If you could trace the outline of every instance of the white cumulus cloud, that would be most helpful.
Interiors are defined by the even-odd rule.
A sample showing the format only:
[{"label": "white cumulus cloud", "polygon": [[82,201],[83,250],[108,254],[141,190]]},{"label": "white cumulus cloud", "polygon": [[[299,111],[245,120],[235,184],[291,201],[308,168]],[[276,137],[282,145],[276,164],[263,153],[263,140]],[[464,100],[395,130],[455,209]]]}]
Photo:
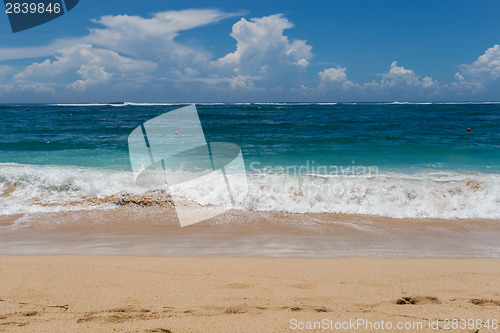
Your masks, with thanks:
[{"label": "white cumulus cloud", "polygon": [[479,56],[477,60],[470,64],[461,65],[463,73],[468,76],[483,80],[491,79],[495,80],[500,77],[500,45],[497,44],[492,47],[486,50],[483,55]]},{"label": "white cumulus cloud", "polygon": [[230,85],[235,88],[251,87],[257,81],[261,81],[259,86],[268,86],[278,82],[282,85],[287,83],[298,84],[297,75],[308,67],[309,61],[312,57],[311,46],[304,40],[290,40],[288,36],[284,35],[284,31],[293,27],[292,23],[281,14],[277,14],[248,20],[244,18],[233,25],[231,35],[237,42],[235,51],[216,60],[212,64],[219,69],[221,75],[227,75],[231,76]]},{"label": "white cumulus cloud", "polygon": [[105,70],[104,67],[97,65],[82,65],[77,72],[83,79],[78,80],[71,84],[72,87],[79,90],[86,90],[87,86],[92,85],[98,83],[102,83],[106,82],[111,79],[112,75]]},{"label": "white cumulus cloud", "polygon": [[343,67],[339,67],[335,68],[328,68],[323,71],[319,72],[318,74],[322,83],[343,83],[347,81],[347,77],[346,72],[347,68]]},{"label": "white cumulus cloud", "polygon": [[[82,90],[104,83],[122,87],[129,85],[138,88],[141,84],[163,79],[172,80],[179,67],[185,67],[190,74],[197,73],[196,67],[205,67],[210,59],[209,52],[178,43],[175,39],[182,31],[210,24],[235,15],[235,13],[227,13],[213,9],[191,9],[193,10],[171,11],[156,13],[150,18],[126,15],[105,16],[93,21],[102,27],[90,29],[90,33],[84,37],[62,39],[39,47],[4,49],[0,50],[0,60],[25,58],[28,54],[31,57],[49,57],[41,62],[35,62],[16,73],[11,73],[9,89],[23,91],[31,90],[37,92],[47,90],[64,92],[64,89],[75,89]],[[0,75],[7,71],[6,67],[0,67]]]},{"label": "white cumulus cloud", "polygon": [[[45,84],[49,87],[60,87],[64,85],[82,90],[91,85],[108,81],[114,75],[117,79],[129,81],[137,79],[156,69],[157,65],[150,61],[145,61],[122,56],[115,51],[107,49],[97,48],[88,44],[82,44],[78,45],[73,45],[60,50],[60,54],[56,56],[54,60],[47,59],[40,63],[33,63],[20,72],[13,76],[13,82],[19,85],[27,85],[35,83],[39,85]],[[64,81],[70,81],[76,75],[82,78],[73,82],[64,83]],[[106,80],[103,79],[103,73],[105,73]],[[97,79],[96,75],[100,75],[101,79]]]},{"label": "white cumulus cloud", "polygon": [[389,72],[379,75],[383,78],[378,82],[374,82],[372,86],[379,87],[397,87],[401,88],[406,87],[416,87],[429,88],[434,87],[439,84],[430,77],[426,76],[422,79],[418,76],[417,76],[413,70],[407,69],[402,66],[398,66],[397,61],[392,61]]}]

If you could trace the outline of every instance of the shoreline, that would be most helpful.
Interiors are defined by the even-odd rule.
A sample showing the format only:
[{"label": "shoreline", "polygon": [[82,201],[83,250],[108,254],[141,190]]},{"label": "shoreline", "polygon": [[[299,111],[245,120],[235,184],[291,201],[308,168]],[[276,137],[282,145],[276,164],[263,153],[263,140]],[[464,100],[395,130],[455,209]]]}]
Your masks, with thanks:
[{"label": "shoreline", "polygon": [[229,211],[209,220],[184,228],[179,226],[174,209],[165,207],[142,207],[135,205],[127,205],[113,210],[85,211],[23,215],[15,217],[0,217],[0,254],[94,254],[181,257],[242,257],[321,258],[361,257],[414,258],[500,258],[500,224],[498,220],[471,219],[463,220],[421,219],[400,219],[361,215],[333,214],[297,214],[270,212]]}]

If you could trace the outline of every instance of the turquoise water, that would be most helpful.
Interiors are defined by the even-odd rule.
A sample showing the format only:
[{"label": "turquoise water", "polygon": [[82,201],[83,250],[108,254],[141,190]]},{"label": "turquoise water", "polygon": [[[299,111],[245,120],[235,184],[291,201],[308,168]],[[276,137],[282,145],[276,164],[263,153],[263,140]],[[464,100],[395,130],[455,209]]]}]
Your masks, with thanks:
[{"label": "turquoise water", "polygon": [[[201,104],[197,107],[207,141],[232,141],[240,146],[250,175],[255,196],[244,209],[269,210],[287,210],[297,212],[336,212],[378,214],[399,217],[415,216],[430,217],[481,217],[500,218],[499,180],[500,170],[500,103],[467,103],[403,104],[399,103],[305,104],[277,104]],[[87,197],[132,191],[133,184],[127,177],[130,172],[127,139],[132,130],[149,119],[182,106],[171,104],[141,104],[125,103],[93,105],[0,105],[0,179],[3,190],[16,188],[9,200],[3,199],[3,213],[17,212],[26,203],[23,198],[29,192],[59,200],[68,194]],[[377,180],[370,176],[351,179],[341,198],[331,194],[316,199],[305,195],[291,198],[290,194],[298,180],[274,174],[278,170],[290,166],[307,166],[304,178],[316,186],[329,186],[340,180],[334,176],[322,183],[310,176],[327,175],[333,170],[361,167],[370,167],[377,171]],[[273,195],[262,187],[263,183],[277,185],[279,194]],[[357,185],[363,186],[364,196],[353,194]],[[407,197],[400,200],[388,200],[389,195]],[[399,192],[390,193],[390,188],[395,186]],[[434,200],[440,201],[432,208]]]},{"label": "turquoise water", "polygon": [[[207,141],[224,141],[235,142],[241,147],[248,165],[254,162],[267,166],[305,165],[308,161],[317,165],[364,165],[377,166],[382,169],[419,169],[426,168],[500,173],[500,104],[340,104],[330,105],[308,104],[264,104],[232,105],[197,105]],[[181,105],[100,105],[96,106],[14,105],[2,105],[0,109],[2,120],[0,127],[0,163],[12,163],[46,165],[69,165],[95,167],[129,168],[127,137],[133,129],[149,119],[179,107]]]}]

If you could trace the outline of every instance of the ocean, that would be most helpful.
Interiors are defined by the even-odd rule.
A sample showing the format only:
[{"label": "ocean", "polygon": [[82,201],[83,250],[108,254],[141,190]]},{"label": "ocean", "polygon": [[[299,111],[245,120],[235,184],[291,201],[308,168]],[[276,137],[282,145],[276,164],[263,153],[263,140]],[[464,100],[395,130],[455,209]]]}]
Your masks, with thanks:
[{"label": "ocean", "polygon": [[[467,218],[500,219],[500,103],[270,103],[204,104],[195,104],[208,142],[231,142],[240,146],[245,162],[249,187],[248,196],[236,209],[246,211],[272,211],[294,213],[335,213],[375,215],[398,218]],[[135,184],[129,160],[127,139],[132,130],[148,120],[187,104],[157,103],[113,103],[109,104],[62,104],[0,105],[0,215],[45,213],[78,210],[114,209],[113,202],[96,203],[95,199],[130,195],[147,196],[146,191]],[[161,189],[168,195],[179,195],[203,205],[218,205],[220,196],[206,188],[188,193],[171,193],[168,187]]]}]

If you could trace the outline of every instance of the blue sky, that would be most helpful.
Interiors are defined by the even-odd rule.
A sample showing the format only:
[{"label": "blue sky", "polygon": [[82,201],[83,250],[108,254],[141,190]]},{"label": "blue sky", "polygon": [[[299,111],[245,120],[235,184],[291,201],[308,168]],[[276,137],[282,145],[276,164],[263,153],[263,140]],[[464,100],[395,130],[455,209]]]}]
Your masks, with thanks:
[{"label": "blue sky", "polygon": [[147,102],[175,102],[320,101],[324,102],[357,101],[500,101],[500,1],[426,1],[291,1],[206,1],[112,0],[108,1],[80,0],[79,5],[65,15],[44,25],[16,34],[11,33],[6,13],[0,14],[0,102],[101,102],[124,101]]}]

